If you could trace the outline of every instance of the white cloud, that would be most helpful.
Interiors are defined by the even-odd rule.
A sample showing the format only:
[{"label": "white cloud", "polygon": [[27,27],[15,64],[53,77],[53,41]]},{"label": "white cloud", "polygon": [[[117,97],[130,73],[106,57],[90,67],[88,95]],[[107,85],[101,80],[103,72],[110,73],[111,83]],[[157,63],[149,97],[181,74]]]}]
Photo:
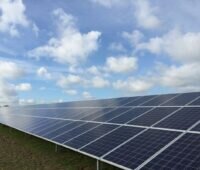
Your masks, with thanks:
[{"label": "white cloud", "polygon": [[77,95],[79,93],[75,90],[71,89],[63,91],[69,95]]},{"label": "white cloud", "polygon": [[110,85],[110,82],[107,80],[101,77],[96,76],[96,78],[95,76],[92,80],[92,86],[96,88],[102,88],[106,87]]},{"label": "white cloud", "polygon": [[51,79],[52,77],[52,76],[45,67],[40,67],[37,71],[37,75],[43,78],[47,79]]},{"label": "white cloud", "polygon": [[161,37],[158,37],[152,38],[146,43],[141,43],[138,47],[138,49],[146,49],[153,53],[157,54],[161,54],[164,53],[171,57],[174,60],[178,61],[182,63],[195,62],[200,62],[200,32],[195,33],[189,32],[184,34],[179,31],[175,29],[166,34]]},{"label": "white cloud", "polygon": [[144,92],[150,89],[151,87],[152,89],[153,84],[149,81],[137,79],[128,78],[130,79],[124,80],[126,81],[118,80],[115,82],[113,84],[114,89],[118,90],[122,90],[123,91],[137,93]]},{"label": "white cloud", "polygon": [[122,0],[89,0],[92,1],[94,3],[96,3],[105,7],[108,7],[109,8],[113,6],[114,5],[121,5],[125,2],[122,2]]},{"label": "white cloud", "polygon": [[101,75],[101,73],[98,67],[94,66],[92,66],[88,68],[87,71],[88,72],[91,74],[96,75]]},{"label": "white cloud", "polygon": [[15,79],[20,77],[25,74],[24,73],[24,72],[16,63],[7,61],[0,61],[0,79]]},{"label": "white cloud", "polygon": [[0,5],[0,32],[4,32],[8,33],[12,36],[19,36],[19,32],[17,28],[17,26],[21,26],[26,27],[29,25],[29,22],[25,15],[25,12],[26,8],[22,1],[23,0],[1,0]]},{"label": "white cloud", "polygon": [[191,90],[200,89],[200,70],[199,63],[192,63],[190,64],[184,64],[180,66],[172,66],[163,68],[160,72],[161,72],[160,79],[159,83],[160,82],[162,86],[169,87],[171,88],[184,90],[185,89],[186,91],[190,89]]},{"label": "white cloud", "polygon": [[72,85],[76,84],[80,84],[82,80],[80,76],[71,74],[67,75],[69,76],[61,76],[58,81],[57,83],[60,87],[64,88],[69,87],[67,86],[74,84]]},{"label": "white cloud", "polygon": [[109,49],[113,51],[124,52],[126,51],[125,47],[120,43],[113,42],[113,44],[112,42],[109,46]]},{"label": "white cloud", "polygon": [[8,83],[3,80],[0,79],[0,97],[1,95],[0,100],[0,104],[15,103],[17,102],[17,93],[13,85]]},{"label": "white cloud", "polygon": [[17,91],[29,91],[33,88],[32,87],[30,83],[22,83],[17,85],[15,86],[17,87],[15,87]]},{"label": "white cloud", "polygon": [[89,92],[85,91],[82,93],[83,98],[86,99],[92,99],[93,98],[91,94]]},{"label": "white cloud", "polygon": [[137,58],[133,57],[124,56],[121,56],[117,57],[108,57],[106,60],[106,69],[109,71],[116,73],[125,73],[136,70],[137,68]]},{"label": "white cloud", "polygon": [[21,105],[25,105],[36,104],[36,101],[33,99],[19,99],[19,104]]},{"label": "white cloud", "polygon": [[136,45],[143,39],[144,35],[138,30],[135,30],[130,33],[128,32],[123,32],[122,35],[122,37],[126,39],[134,46]]},{"label": "white cloud", "polygon": [[155,15],[156,9],[155,7],[152,7],[149,1],[150,0],[136,0],[135,2],[134,0],[135,10],[135,17],[139,26],[146,29],[154,29],[160,26],[161,22],[157,16]]},{"label": "white cloud", "polygon": [[87,58],[90,54],[98,49],[98,40],[101,34],[100,32],[96,31],[91,31],[85,34],[82,34],[77,28],[75,23],[75,19],[74,17],[70,15],[65,13],[62,9],[58,9],[54,11],[54,14],[57,18],[59,35],[50,39],[47,44],[36,48],[29,52],[29,56],[37,58],[44,57],[48,57],[52,58],[56,61],[65,64],[77,65],[79,63],[86,60]]}]

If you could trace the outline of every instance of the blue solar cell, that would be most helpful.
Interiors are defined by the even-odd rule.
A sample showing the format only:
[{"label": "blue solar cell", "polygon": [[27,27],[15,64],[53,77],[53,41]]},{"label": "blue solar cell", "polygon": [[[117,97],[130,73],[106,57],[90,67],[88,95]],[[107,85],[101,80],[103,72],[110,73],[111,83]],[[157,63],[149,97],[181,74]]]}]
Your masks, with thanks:
[{"label": "blue solar cell", "polygon": [[195,123],[200,120],[200,109],[197,107],[185,107],[187,108],[183,108],[175,113],[169,117],[165,119],[159,123],[154,126],[158,127],[165,128],[175,129],[186,130],[192,126]]},{"label": "blue solar cell", "polygon": [[105,134],[118,127],[117,125],[113,125],[106,124],[99,126],[91,130],[86,133],[84,133],[84,134],[77,137],[72,140],[68,141],[70,142],[63,143],[66,145],[77,149],[100,137]]},{"label": "blue solar cell", "polygon": [[83,151],[90,154],[100,157],[102,156],[122,143],[129,139],[143,130],[144,130],[143,128],[139,128],[123,126],[110,133],[103,137],[82,148],[81,151]]},{"label": "blue solar cell", "polygon": [[95,118],[99,118],[98,117],[103,115],[113,110],[113,108],[101,108],[103,109],[99,110],[96,112],[82,118],[81,120],[94,120]]},{"label": "blue solar cell", "polygon": [[177,137],[180,133],[176,132],[163,131],[159,130],[149,130],[145,132],[136,137],[112,152],[103,158],[106,160],[110,161],[128,168],[133,169],[137,168],[138,166],[162,148],[167,144]]},{"label": "blue solar cell", "polygon": [[192,130],[193,131],[199,131],[200,133],[200,122],[199,124],[195,126]]},{"label": "blue solar cell", "polygon": [[40,125],[36,127],[31,130],[28,131],[32,133],[36,133],[40,131],[42,130],[40,129],[45,129],[45,128],[54,124],[56,124],[60,122],[61,122],[61,120],[49,119],[47,119],[46,122],[41,125]]},{"label": "blue solar cell", "polygon": [[156,95],[151,95],[153,96],[144,96],[140,97],[136,100],[134,100],[124,105],[127,106],[138,106],[149,100],[153,99],[155,96]]},{"label": "blue solar cell", "polygon": [[57,142],[59,143],[63,143],[83,133],[89,130],[90,130],[95,127],[99,125],[98,123],[86,123],[70,131],[68,131],[52,139],[52,140]]},{"label": "blue solar cell", "polygon": [[200,98],[197,99],[188,105],[199,105],[200,107]]},{"label": "blue solar cell", "polygon": [[186,94],[181,94],[173,99],[167,102],[162,104],[162,106],[183,106],[189,103],[195,99],[200,96],[200,93],[184,93]]},{"label": "blue solar cell", "polygon": [[126,123],[131,120],[135,118],[140,115],[141,115],[146,112],[150,110],[152,108],[148,107],[150,108],[145,107],[147,108],[136,108],[132,109],[125,113],[107,122],[118,123],[122,123],[122,124]]},{"label": "blue solar cell", "polygon": [[118,116],[123,113],[128,112],[126,111],[130,110],[130,108],[117,108],[113,110],[105,114],[104,114],[101,116],[93,120],[96,121],[105,122],[109,121],[109,120],[114,118]]},{"label": "blue solar cell", "polygon": [[38,135],[42,136],[42,135],[52,131],[55,129],[62,127],[65,125],[69,124],[70,122],[71,121],[62,120],[58,122],[58,123],[50,125],[51,126],[46,126],[46,128],[42,128],[40,131],[36,132],[34,132]]},{"label": "blue solar cell", "polygon": [[176,96],[178,95],[176,94],[167,94],[165,95],[160,95],[157,97],[153,99],[142,104],[141,106],[158,106],[175,97]]},{"label": "blue solar cell", "polygon": [[199,169],[200,165],[200,135],[196,134],[186,134],[178,140],[176,142],[166,149],[152,160],[141,169],[143,170],[164,169],[175,170],[195,170]]},{"label": "blue solar cell", "polygon": [[64,126],[63,127],[59,127],[59,128],[52,131],[50,132],[45,133],[47,134],[41,135],[46,138],[51,139],[61,134],[63,134],[63,133],[71,130],[84,124],[85,124],[85,122],[77,121],[73,122],[72,120],[71,123]]},{"label": "blue solar cell", "polygon": [[141,116],[128,123],[129,124],[133,125],[150,126],[154,124],[165,117],[172,113],[178,109],[180,108],[178,107],[159,107],[157,108],[156,108]]}]

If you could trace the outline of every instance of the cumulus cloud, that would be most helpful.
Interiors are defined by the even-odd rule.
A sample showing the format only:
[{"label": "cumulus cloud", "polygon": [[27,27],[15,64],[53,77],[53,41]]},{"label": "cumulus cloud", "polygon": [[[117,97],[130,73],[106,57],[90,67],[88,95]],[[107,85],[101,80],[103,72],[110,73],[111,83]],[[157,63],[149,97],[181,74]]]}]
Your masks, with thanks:
[{"label": "cumulus cloud", "polygon": [[115,51],[118,52],[126,52],[126,50],[124,46],[120,43],[118,43],[114,42],[109,45],[109,50]]},{"label": "cumulus cloud", "polygon": [[57,83],[60,87],[64,88],[69,87],[67,86],[74,84],[72,85],[80,84],[82,80],[80,76],[71,74],[70,74],[66,76],[61,76],[58,81]]},{"label": "cumulus cloud", "polygon": [[96,76],[92,79],[91,83],[92,81],[92,86],[96,88],[102,88],[106,87],[110,85],[110,82],[107,80],[101,77],[97,76]]},{"label": "cumulus cloud", "polygon": [[18,98],[17,97],[17,93],[13,85],[1,79],[0,80],[0,97],[1,95],[0,100],[0,104],[13,103],[17,103]]},{"label": "cumulus cloud", "polygon": [[22,105],[27,105],[36,104],[36,101],[33,99],[19,99],[19,104]]},{"label": "cumulus cloud", "polygon": [[147,29],[154,29],[160,26],[161,22],[158,17],[157,17],[155,13],[156,13],[156,8],[151,6],[150,2],[148,1],[150,0],[136,0],[135,2],[134,0],[135,10],[135,17],[137,22],[140,27]]},{"label": "cumulus cloud", "polygon": [[29,91],[33,88],[32,87],[30,83],[22,83],[17,85],[15,86],[17,87],[15,87],[17,91]]},{"label": "cumulus cloud", "polygon": [[194,33],[195,32],[181,33],[179,30],[175,29],[166,34],[161,37],[155,37],[150,39],[149,42],[145,43],[141,43],[138,47],[139,50],[144,49],[148,50],[153,53],[158,54],[162,54],[162,53],[166,54],[171,57],[171,59],[175,60],[182,63],[200,62],[200,32]]},{"label": "cumulus cloud", "polygon": [[128,40],[131,44],[133,46],[137,45],[143,38],[144,37],[143,33],[138,30],[135,30],[130,33],[128,32],[123,32],[122,35],[122,37]]},{"label": "cumulus cloud", "polygon": [[199,63],[191,63],[187,64],[184,64],[180,66],[173,66],[175,65],[168,67],[163,67],[160,72],[161,72],[160,79],[159,81],[162,86],[168,87],[185,91],[192,90],[200,89],[200,72]]},{"label": "cumulus cloud", "polygon": [[25,6],[22,1],[23,0],[2,0],[0,4],[0,32],[4,32],[8,33],[12,36],[19,36],[19,32],[17,28],[18,26],[27,27],[29,24],[29,22],[25,14],[26,7]]},{"label": "cumulus cloud", "polygon": [[69,95],[72,95],[73,96],[78,94],[79,93],[75,90],[73,89],[70,89],[63,91]]},{"label": "cumulus cloud", "polygon": [[0,61],[0,79],[15,79],[20,77],[25,74],[24,70],[21,69],[16,63],[7,61]]},{"label": "cumulus cloud", "polygon": [[101,34],[100,32],[96,31],[91,31],[87,33],[81,33],[76,26],[75,21],[76,20],[72,15],[68,14],[66,14],[62,9],[58,9],[54,11],[54,16],[56,17],[58,24],[58,36],[52,38],[48,41],[46,45],[41,46],[34,49],[28,53],[29,56],[37,58],[44,57],[48,57],[53,59],[58,62],[65,64],[77,65],[79,63],[86,60],[87,58],[90,54],[98,49],[98,41]]},{"label": "cumulus cloud", "polygon": [[115,5],[123,5],[121,4],[125,3],[120,0],[90,0],[91,2],[96,3],[105,7],[108,7],[109,8]]},{"label": "cumulus cloud", "polygon": [[51,73],[49,73],[47,69],[44,67],[40,67],[37,71],[37,75],[40,77],[47,79],[51,79],[52,77]]},{"label": "cumulus cloud", "polygon": [[115,82],[113,84],[114,89],[119,90],[125,91],[126,92],[139,93],[144,92],[150,89],[150,87],[151,89],[153,85],[150,81],[142,80],[143,79],[138,79],[128,78],[128,79],[124,81],[122,80],[118,80]]},{"label": "cumulus cloud", "polygon": [[124,56],[114,57],[111,56],[106,59],[106,69],[109,71],[116,73],[125,73],[136,70],[138,66],[137,63],[137,58],[133,57]]},{"label": "cumulus cloud", "polygon": [[82,91],[82,97],[85,99],[92,99],[93,97],[88,91],[84,91],[83,93]]}]

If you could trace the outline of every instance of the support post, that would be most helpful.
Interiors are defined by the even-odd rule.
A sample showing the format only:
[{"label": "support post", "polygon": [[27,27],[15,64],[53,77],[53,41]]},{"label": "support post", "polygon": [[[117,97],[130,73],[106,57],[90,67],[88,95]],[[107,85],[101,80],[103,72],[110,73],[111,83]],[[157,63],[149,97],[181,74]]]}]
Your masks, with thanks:
[{"label": "support post", "polygon": [[100,170],[99,167],[99,160],[97,158],[96,166],[96,170]]}]

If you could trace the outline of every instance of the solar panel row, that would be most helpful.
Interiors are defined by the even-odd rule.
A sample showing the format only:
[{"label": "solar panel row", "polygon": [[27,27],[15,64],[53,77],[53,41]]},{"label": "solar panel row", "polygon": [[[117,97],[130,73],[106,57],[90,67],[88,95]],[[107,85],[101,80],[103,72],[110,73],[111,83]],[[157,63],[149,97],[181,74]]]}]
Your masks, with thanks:
[{"label": "solar panel row", "polygon": [[[200,167],[200,145],[199,141],[200,131],[200,123],[198,124],[200,117],[200,107],[198,104],[200,93],[187,93],[183,94],[179,94],[155,95],[149,96],[125,98],[90,101],[72,102],[60,104],[9,108],[0,108],[0,123],[4,124],[22,131],[61,145],[94,157],[101,160],[115,165],[124,169],[133,169],[137,168],[150,169],[196,169]],[[146,160],[152,158],[149,162]]]}]

